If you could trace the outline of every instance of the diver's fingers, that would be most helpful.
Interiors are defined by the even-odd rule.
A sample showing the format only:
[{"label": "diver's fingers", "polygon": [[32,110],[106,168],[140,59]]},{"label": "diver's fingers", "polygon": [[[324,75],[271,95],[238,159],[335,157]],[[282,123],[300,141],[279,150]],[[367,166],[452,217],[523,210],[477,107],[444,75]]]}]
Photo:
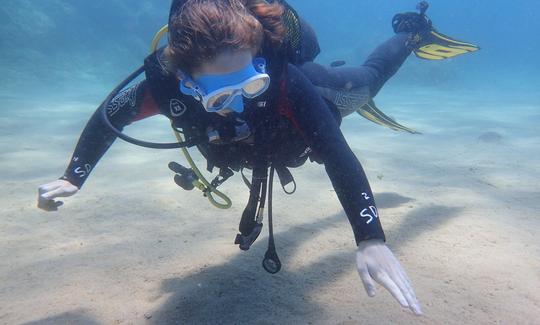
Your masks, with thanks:
[{"label": "diver's fingers", "polygon": [[399,288],[386,272],[379,270],[374,275],[374,279],[380,284],[387,289],[398,302],[404,307],[408,308],[410,307],[407,301]]},{"label": "diver's fingers", "polygon": [[405,286],[405,287],[411,294],[414,299],[417,300],[417,298],[413,288],[410,280],[402,266],[399,263],[397,264],[398,270],[396,271],[402,280]]},{"label": "diver's fingers", "polygon": [[54,182],[42,185],[38,188],[38,191],[40,195],[51,191],[59,188],[63,185],[62,184],[56,181]]},{"label": "diver's fingers", "polygon": [[44,193],[40,195],[42,198],[51,200],[57,197],[67,197],[72,195],[75,194],[76,190],[67,188],[63,186],[54,190]]},{"label": "diver's fingers", "polygon": [[407,276],[403,268],[399,262],[387,247],[386,248],[389,254],[386,255],[382,262],[386,271],[386,273],[397,287],[398,287],[401,293],[406,300],[409,307],[413,313],[417,315],[421,315],[422,313],[420,306],[413,289]]},{"label": "diver's fingers", "polygon": [[53,200],[58,197],[66,197],[71,196],[78,192],[78,187],[77,187],[68,181],[64,180],[58,180],[42,185],[38,189],[38,208],[42,209],[46,211],[57,211],[59,206],[63,205],[63,202]]},{"label": "diver's fingers", "polygon": [[390,276],[393,281],[398,287],[405,298],[412,312],[416,315],[423,315],[421,310],[420,305],[412,288],[407,278],[407,276],[398,269],[391,272]]},{"label": "diver's fingers", "polygon": [[49,192],[53,191],[60,188],[64,188],[66,192],[66,193],[70,193],[72,194],[76,193],[79,189],[78,187],[74,185],[70,182],[66,180],[60,179],[59,179],[52,182],[39,186],[38,191],[40,195]]},{"label": "diver's fingers", "polygon": [[40,194],[40,197],[46,200],[51,200],[64,194],[64,189],[61,187],[60,187],[53,190]]},{"label": "diver's fingers", "polygon": [[418,304],[418,300],[415,293],[410,280],[406,272],[402,266],[396,258],[394,257],[396,267],[395,271],[397,274],[402,280],[404,284],[406,289],[410,292],[412,296],[416,301]]},{"label": "diver's fingers", "polygon": [[63,202],[61,201],[56,201],[48,199],[45,199],[40,196],[38,200],[38,208],[39,208],[46,211],[57,211],[59,206],[63,205]]},{"label": "diver's fingers", "polygon": [[358,272],[368,296],[373,297],[376,295],[375,283],[369,273],[365,264],[363,265],[359,264],[362,262],[357,260],[357,268]]}]

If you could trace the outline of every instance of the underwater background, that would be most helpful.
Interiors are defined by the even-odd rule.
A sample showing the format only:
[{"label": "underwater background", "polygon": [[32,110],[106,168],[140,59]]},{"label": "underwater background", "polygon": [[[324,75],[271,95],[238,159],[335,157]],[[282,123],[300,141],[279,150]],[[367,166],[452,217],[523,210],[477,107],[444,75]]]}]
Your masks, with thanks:
[{"label": "underwater background", "polygon": [[[66,99],[99,99],[129,72],[139,66],[149,50],[149,44],[154,34],[167,20],[169,0],[156,1],[144,0],[134,2],[125,0],[69,1],[4,0],[0,12],[0,69],[1,98],[23,97]],[[421,62],[411,58],[391,83],[413,86],[454,87],[507,96],[510,92],[523,91],[521,97],[538,89],[540,78],[540,42],[536,41],[540,23],[536,14],[540,8],[540,2],[520,0],[510,2],[499,0],[447,1],[433,0],[428,13],[439,30],[454,37],[478,44],[483,50],[471,56],[450,62]],[[357,0],[345,1],[291,0],[290,2],[316,29],[322,49],[318,61],[325,64],[342,58],[350,64],[359,64],[378,43],[392,34],[390,21],[395,13],[414,10],[417,1],[396,1]]]},{"label": "underwater background", "polygon": [[[481,51],[438,62],[421,60],[412,55],[374,99],[381,110],[404,125],[421,131],[421,135],[401,134],[374,124],[358,116],[347,117],[341,126],[349,144],[362,163],[375,194],[389,245],[406,268],[426,315],[420,319],[404,312],[381,287],[376,298],[367,299],[354,268],[354,241],[350,227],[322,166],[310,163],[292,171],[300,186],[292,198],[276,190],[274,206],[277,247],[285,269],[271,278],[260,266],[267,239],[261,237],[249,252],[241,252],[232,243],[248,192],[237,176],[222,186],[234,201],[232,210],[216,211],[199,192],[183,192],[174,183],[167,162],[183,159],[177,151],[154,151],[116,141],[77,196],[69,198],[56,214],[36,209],[37,187],[61,176],[87,120],[114,86],[142,64],[154,35],[167,21],[170,0],[2,0],[0,11],[0,191],[0,324],[191,324],[240,323],[249,318],[251,324],[537,324],[540,317],[540,241],[537,234],[540,227],[540,41],[540,0],[432,0],[427,14],[440,32],[481,47]],[[287,1],[316,29],[322,51],[316,62],[327,65],[336,60],[345,60],[349,66],[360,64],[379,43],[392,36],[391,19],[397,13],[415,10],[416,0],[291,0]],[[131,136],[160,142],[175,141],[166,120],[156,116],[125,129]]]}]

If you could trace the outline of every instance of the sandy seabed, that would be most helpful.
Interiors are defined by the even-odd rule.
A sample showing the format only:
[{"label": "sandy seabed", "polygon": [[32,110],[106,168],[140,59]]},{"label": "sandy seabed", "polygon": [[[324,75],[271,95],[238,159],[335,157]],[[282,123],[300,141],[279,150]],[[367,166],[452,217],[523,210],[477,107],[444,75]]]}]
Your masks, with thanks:
[{"label": "sandy seabed", "polygon": [[[470,94],[457,101],[445,92],[385,93],[378,104],[402,123],[423,131],[422,135],[401,134],[373,125],[357,116],[347,118],[342,127],[352,149],[361,160],[375,193],[388,243],[409,274],[426,315],[418,318],[400,307],[382,287],[375,298],[367,298],[354,265],[355,247],[351,229],[321,165],[309,164],[292,171],[298,183],[298,193],[287,197],[276,185],[274,204],[276,241],[283,268],[277,275],[268,275],[260,266],[266,247],[266,231],[249,252],[241,252],[233,243],[248,191],[237,175],[222,188],[234,201],[233,209],[225,211],[212,208],[199,192],[184,192],[174,184],[166,163],[182,159],[177,151],[154,151],[116,142],[78,195],[68,199],[58,212],[48,213],[36,209],[37,186],[53,180],[63,172],[79,133],[94,108],[85,103],[27,103],[5,100],[0,111],[0,175],[2,187],[0,222],[0,324],[540,324],[540,185],[540,101],[489,100]],[[129,132],[155,139],[172,139],[164,120],[144,122]]]}]

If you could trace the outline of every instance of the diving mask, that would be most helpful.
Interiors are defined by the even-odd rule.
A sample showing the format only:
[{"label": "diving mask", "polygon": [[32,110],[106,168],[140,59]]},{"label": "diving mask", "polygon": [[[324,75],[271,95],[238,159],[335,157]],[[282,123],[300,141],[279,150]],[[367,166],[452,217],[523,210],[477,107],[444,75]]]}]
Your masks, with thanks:
[{"label": "diving mask", "polygon": [[266,71],[266,61],[262,58],[255,58],[250,64],[238,71],[226,74],[203,75],[195,79],[188,77],[183,77],[180,82],[179,89],[183,94],[192,96],[201,103],[207,112],[218,112],[224,109],[228,108],[238,113],[243,112],[243,101],[241,95],[247,98],[253,98],[259,96],[267,90],[270,84],[270,78]]}]

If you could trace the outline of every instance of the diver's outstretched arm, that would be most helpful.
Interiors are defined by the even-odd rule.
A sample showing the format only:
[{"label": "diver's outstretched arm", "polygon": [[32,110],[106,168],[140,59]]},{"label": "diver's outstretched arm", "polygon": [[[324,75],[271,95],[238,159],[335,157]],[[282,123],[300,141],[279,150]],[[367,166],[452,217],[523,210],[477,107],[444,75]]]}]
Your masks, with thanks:
[{"label": "diver's outstretched arm", "polygon": [[359,161],[348,145],[336,121],[332,116],[324,100],[320,97],[305,75],[294,66],[289,65],[288,74],[288,98],[291,102],[293,117],[297,123],[307,143],[312,149],[314,154],[323,161],[328,175],[352,227],[358,247],[357,252],[357,268],[369,296],[375,295],[374,282],[377,282],[387,289],[399,302],[403,306],[408,308],[418,315],[422,313],[412,288],[401,265],[384,243],[385,239],[374,197],[367,178]]},{"label": "diver's outstretched arm", "polygon": [[[101,107],[99,107],[88,122],[80,137],[68,166],[64,174],[60,179],[40,186],[38,190],[38,207],[47,211],[55,211],[62,203],[55,198],[72,196],[78,192],[98,162],[115,140],[117,136],[103,123],[101,115]],[[107,109],[110,121],[116,128],[120,129],[134,121],[158,113],[157,109],[148,89],[146,81],[142,81],[118,94],[111,102]]]}]

